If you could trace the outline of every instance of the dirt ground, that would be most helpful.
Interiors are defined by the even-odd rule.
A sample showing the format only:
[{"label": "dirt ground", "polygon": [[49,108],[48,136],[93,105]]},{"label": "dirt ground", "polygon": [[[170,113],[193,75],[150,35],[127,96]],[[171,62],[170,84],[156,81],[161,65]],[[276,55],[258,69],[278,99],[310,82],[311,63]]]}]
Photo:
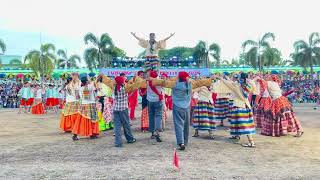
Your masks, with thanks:
[{"label": "dirt ground", "polygon": [[[169,119],[167,125],[167,129],[162,135],[164,142],[156,143],[149,138],[151,134],[139,132],[140,121],[135,122],[133,128],[137,143],[133,144],[124,144],[123,148],[117,148],[113,147],[114,138],[111,131],[103,132],[98,139],[92,140],[83,138],[77,142],[72,142],[70,134],[62,133],[59,129],[59,115],[52,112],[43,116],[36,116],[29,114],[22,114],[18,115],[16,110],[4,109],[0,111],[0,179],[320,179],[320,110],[313,110],[310,105],[300,105],[295,109],[305,131],[304,136],[300,138],[289,136],[279,138],[262,136],[258,134],[255,137],[257,147],[253,149],[249,148],[244,148],[228,139],[228,133],[224,127],[215,132],[216,140],[210,140],[207,132],[202,132],[200,138],[191,137],[193,131],[190,127],[190,143],[185,152],[179,152],[181,171],[173,171],[172,165],[173,149],[175,145],[175,140],[171,112],[169,112]],[[139,119],[140,112],[138,109],[137,114]]]}]

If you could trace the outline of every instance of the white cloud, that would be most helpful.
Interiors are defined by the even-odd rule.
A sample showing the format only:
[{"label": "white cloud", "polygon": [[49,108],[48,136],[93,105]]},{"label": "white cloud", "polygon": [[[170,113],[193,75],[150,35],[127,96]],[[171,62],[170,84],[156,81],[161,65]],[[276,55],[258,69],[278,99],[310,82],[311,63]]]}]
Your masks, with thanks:
[{"label": "white cloud", "polygon": [[[1,7],[0,20],[1,29],[25,32],[42,32],[49,35],[62,37],[66,39],[71,38],[78,38],[82,40],[84,33],[93,32],[99,34],[106,32],[110,34],[118,46],[124,49],[132,56],[137,55],[141,50],[129,33],[134,31],[141,36],[145,36],[150,32],[156,32],[159,38],[164,37],[172,32],[176,32],[176,36],[168,43],[168,47],[179,46],[194,46],[198,40],[203,39],[210,43],[215,42],[219,43],[222,48],[222,57],[228,59],[238,56],[241,49],[241,43],[247,39],[256,39],[264,33],[270,31],[276,34],[275,46],[280,48],[285,58],[291,53],[293,42],[298,39],[307,39],[311,32],[320,31],[320,26],[318,22],[318,11],[319,3],[315,0],[307,0],[301,1],[293,0],[289,1],[273,0],[186,0],[163,0],[159,1],[141,0],[57,0],[30,0],[26,1],[16,0],[0,0]],[[80,53],[85,44],[80,44],[72,50]]]}]

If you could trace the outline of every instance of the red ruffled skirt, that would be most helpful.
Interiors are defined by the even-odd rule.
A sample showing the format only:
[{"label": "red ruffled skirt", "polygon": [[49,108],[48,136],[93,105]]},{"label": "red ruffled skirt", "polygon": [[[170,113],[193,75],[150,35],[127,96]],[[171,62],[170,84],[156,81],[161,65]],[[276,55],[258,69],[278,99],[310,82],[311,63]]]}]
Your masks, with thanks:
[{"label": "red ruffled skirt", "polygon": [[20,102],[20,105],[23,106],[31,106],[33,104],[34,100],[34,98],[30,98],[28,99],[22,98]]},{"label": "red ruffled skirt", "polygon": [[272,100],[271,97],[262,97],[258,103],[258,105],[255,111],[254,116],[255,124],[257,128],[261,128],[262,127],[262,123],[265,119],[265,115],[270,109],[272,104]]},{"label": "red ruffled skirt", "polygon": [[57,98],[47,98],[46,102],[46,106],[48,107],[57,106],[59,105],[59,99]]},{"label": "red ruffled skirt", "polygon": [[262,123],[262,127],[261,132],[262,135],[272,136],[276,136],[277,137],[286,135],[289,133],[294,133],[302,131],[302,127],[300,122],[296,117],[293,111],[292,107],[290,103],[286,97],[282,96],[273,101],[272,105],[269,112],[267,113],[266,114],[265,119]]},{"label": "red ruffled skirt", "polygon": [[23,106],[27,106],[27,99],[22,98],[20,102],[20,105]]},{"label": "red ruffled skirt", "polygon": [[44,114],[45,113],[44,110],[42,102],[41,101],[35,105],[32,106],[31,113],[34,114]]}]

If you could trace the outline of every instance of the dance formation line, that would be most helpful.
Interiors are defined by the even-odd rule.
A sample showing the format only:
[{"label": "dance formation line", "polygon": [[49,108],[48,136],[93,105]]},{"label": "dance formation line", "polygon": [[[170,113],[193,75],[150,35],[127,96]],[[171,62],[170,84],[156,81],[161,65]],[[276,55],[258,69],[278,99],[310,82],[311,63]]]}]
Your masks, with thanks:
[{"label": "dance formation line", "polygon": [[[78,74],[74,73],[68,78],[64,89],[65,95],[65,102],[60,121],[60,128],[66,132],[72,132],[72,139],[76,141],[82,136],[94,139],[98,137],[100,131],[114,127],[115,147],[122,147],[121,126],[128,144],[136,142],[131,130],[131,121],[135,119],[135,108],[138,103],[138,94],[142,97],[141,131],[150,131],[152,139],[162,143],[161,133],[165,126],[167,110],[172,110],[176,140],[179,150],[184,150],[188,144],[190,118],[192,121],[192,125],[195,130],[194,137],[199,137],[199,131],[208,131],[211,139],[214,139],[214,132],[220,122],[221,126],[226,119],[230,121],[230,138],[239,141],[241,136],[247,136],[248,142],[240,145],[244,147],[255,147],[253,136],[256,132],[256,128],[261,128],[261,135],[281,137],[290,133],[295,133],[295,137],[300,137],[303,133],[301,125],[294,113],[291,104],[283,94],[280,87],[281,81],[277,75],[256,75],[249,77],[245,72],[231,78],[224,76],[214,75],[210,78],[200,77],[192,79],[187,72],[179,72],[177,77],[170,78],[164,74],[159,76],[159,70],[160,64],[157,58],[159,49],[165,48],[167,40],[171,38],[174,34],[160,41],[156,41],[154,32],[150,34],[149,40],[145,40],[132,33],[139,42],[140,46],[146,49],[145,69],[128,81],[123,74],[112,79],[100,73],[94,81],[86,76],[79,78]],[[35,90],[32,114],[43,114],[41,96],[42,90]],[[31,105],[27,86],[22,91],[21,105]],[[48,91],[46,106],[57,106],[54,96],[55,92]]]}]

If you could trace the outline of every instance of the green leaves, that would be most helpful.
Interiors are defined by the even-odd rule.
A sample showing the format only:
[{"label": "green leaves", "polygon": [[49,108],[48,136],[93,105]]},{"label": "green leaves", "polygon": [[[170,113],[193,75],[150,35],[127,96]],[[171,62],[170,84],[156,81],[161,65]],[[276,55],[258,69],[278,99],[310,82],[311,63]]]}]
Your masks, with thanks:
[{"label": "green leaves", "polygon": [[320,38],[320,33],[316,32],[313,32],[309,37],[309,45],[311,46],[315,46],[320,42],[318,42]]},{"label": "green leaves", "polygon": [[214,43],[210,45],[209,48],[210,55],[215,59],[216,63],[215,65],[218,67],[220,66],[220,54],[221,50],[220,46],[216,43]]},{"label": "green leaves", "polygon": [[84,41],[86,45],[90,42],[95,46],[98,46],[99,44],[99,42],[96,36],[92,33],[89,33],[84,36]]},{"label": "green leaves", "polygon": [[294,52],[291,56],[294,61],[294,63],[301,66],[305,68],[308,67],[310,67],[311,73],[313,73],[313,65],[315,64],[319,64],[320,62],[320,47],[317,46],[320,44],[320,33],[314,32],[315,33],[311,33],[309,37],[309,45],[306,41],[302,40],[299,40],[294,43]]},{"label": "green leaves", "polygon": [[95,68],[100,68],[107,67],[111,65],[111,61],[113,57],[123,57],[125,56],[125,52],[121,49],[115,46],[111,37],[106,33],[102,34],[99,38],[92,33],[89,33],[85,35],[84,40],[85,44],[88,44],[88,42],[91,42],[93,46],[85,50],[84,54],[84,58],[86,63],[88,67],[91,71]]},{"label": "green leaves", "polygon": [[263,42],[267,42],[270,38],[272,41],[275,41],[275,37],[274,33],[269,32],[265,34],[264,34],[260,42],[261,45]]},{"label": "green leaves", "polygon": [[76,55],[71,55],[73,56],[68,57],[66,52],[63,50],[59,49],[57,52],[58,56],[62,57],[56,61],[58,62],[56,63],[58,67],[71,68],[78,68],[78,65],[77,64],[81,62],[81,60],[80,56]]},{"label": "green leaves", "polygon": [[[281,59],[281,55],[280,51],[275,48],[272,48],[269,41],[270,40],[274,41],[275,40],[275,36],[273,33],[269,32],[267,33],[266,33],[262,36],[261,40],[257,41],[258,42],[251,40],[246,40],[242,45],[243,52],[245,53],[245,61],[250,65],[255,68],[259,67],[259,69],[263,67],[263,66],[267,66],[276,65],[280,63]],[[247,52],[245,50],[249,49]],[[261,66],[261,67],[258,66],[262,65]],[[260,60],[260,65],[259,63]]]},{"label": "green leaves", "polygon": [[53,71],[54,67],[54,63],[56,60],[56,58],[54,54],[55,48],[56,47],[52,44],[48,43],[49,44],[44,44],[40,47],[40,51],[36,50],[33,50],[28,53],[25,57],[24,61],[26,62],[27,61],[29,62],[29,66],[39,78],[40,75],[42,77],[46,75],[51,75],[51,74]]},{"label": "green leaves", "polygon": [[252,40],[247,40],[242,44],[242,48],[244,52],[248,46],[258,46],[258,43]]}]

